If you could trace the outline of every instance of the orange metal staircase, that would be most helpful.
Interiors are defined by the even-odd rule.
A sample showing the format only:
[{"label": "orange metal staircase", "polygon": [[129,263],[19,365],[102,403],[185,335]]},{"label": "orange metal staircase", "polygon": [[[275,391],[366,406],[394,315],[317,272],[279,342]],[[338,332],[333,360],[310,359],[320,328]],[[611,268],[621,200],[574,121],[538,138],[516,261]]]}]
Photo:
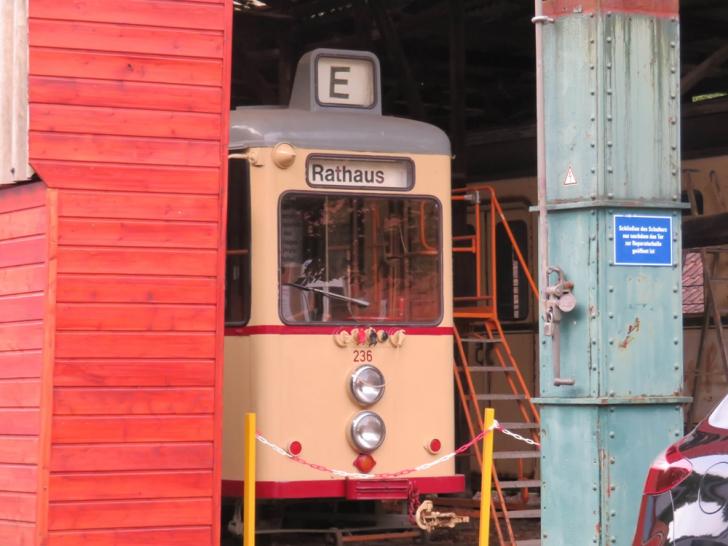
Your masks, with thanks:
[{"label": "orange metal staircase", "polygon": [[[507,234],[515,254],[533,293],[538,297],[538,290],[492,187],[483,184],[453,192],[453,201],[464,201],[469,207],[469,216],[474,224],[474,234],[453,237],[453,253],[468,253],[474,257],[475,279],[475,293],[454,298],[456,354],[454,368],[455,380],[465,424],[472,437],[483,429],[482,415],[485,407],[496,407],[496,418],[505,416],[510,422],[500,422],[503,427],[538,441],[539,414],[532,401],[530,391],[507,340],[497,312],[496,271],[496,227],[500,224]],[[539,451],[498,434],[495,438],[493,477],[494,491],[480,494],[493,494],[492,512],[493,526],[500,545],[533,546],[540,544],[538,539],[519,540],[510,521],[517,518],[540,519],[540,510],[529,493],[541,487],[538,471]],[[484,357],[482,363],[472,363],[472,349],[482,349]],[[479,469],[482,461],[480,449],[477,445],[474,453]],[[511,469],[499,472],[498,467]],[[501,387],[494,387],[492,383],[500,383]]]}]

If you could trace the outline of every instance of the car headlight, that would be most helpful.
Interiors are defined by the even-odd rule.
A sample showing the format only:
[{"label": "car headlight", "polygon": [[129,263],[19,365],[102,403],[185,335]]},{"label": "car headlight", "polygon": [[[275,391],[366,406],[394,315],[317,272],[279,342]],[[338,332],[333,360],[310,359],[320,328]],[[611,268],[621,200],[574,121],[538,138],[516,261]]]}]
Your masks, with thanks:
[{"label": "car headlight", "polygon": [[377,402],[384,395],[385,385],[384,377],[381,371],[375,367],[370,365],[365,365],[358,368],[352,373],[350,381],[350,389],[353,396],[356,401],[363,406],[369,406]]},{"label": "car headlight", "polygon": [[350,434],[350,438],[355,448],[364,453],[369,453],[375,450],[381,446],[386,436],[386,429],[383,421],[381,417],[375,413],[370,411],[363,411],[355,416],[351,424]]}]

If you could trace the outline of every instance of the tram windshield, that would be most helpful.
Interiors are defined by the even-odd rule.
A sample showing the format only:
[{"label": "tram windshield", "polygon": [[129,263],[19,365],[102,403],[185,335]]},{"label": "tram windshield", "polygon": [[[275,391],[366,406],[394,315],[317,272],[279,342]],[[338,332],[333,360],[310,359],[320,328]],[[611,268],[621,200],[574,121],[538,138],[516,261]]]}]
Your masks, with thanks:
[{"label": "tram windshield", "polygon": [[280,313],[285,323],[357,323],[361,322],[418,323],[434,324],[439,321],[442,313],[441,230],[441,209],[436,199],[421,197],[381,197],[302,193],[287,193],[281,199],[280,254]]}]

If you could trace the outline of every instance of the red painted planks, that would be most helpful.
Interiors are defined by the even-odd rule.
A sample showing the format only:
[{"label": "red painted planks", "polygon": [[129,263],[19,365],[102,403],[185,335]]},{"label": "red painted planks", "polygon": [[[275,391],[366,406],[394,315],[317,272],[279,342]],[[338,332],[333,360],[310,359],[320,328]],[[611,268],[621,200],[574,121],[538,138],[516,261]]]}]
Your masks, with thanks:
[{"label": "red painted planks", "polygon": [[35,494],[12,492],[14,493],[0,492],[0,519],[24,522],[34,522],[36,517],[37,510]]},{"label": "red painted planks", "polygon": [[20,436],[38,435],[40,427],[40,411],[37,409],[10,409],[0,408],[0,436],[6,435],[11,436],[15,435]]},{"label": "red painted planks", "polygon": [[0,463],[13,464],[34,464],[38,462],[39,446],[39,441],[37,437],[29,436],[0,436]]},{"label": "red painted planks", "polygon": [[218,245],[218,231],[216,223],[195,223],[173,222],[167,220],[154,222],[148,221],[116,220],[61,218],[59,222],[59,245],[78,245],[151,247],[216,249]]},{"label": "red painted planks", "polygon": [[114,274],[150,275],[215,276],[215,251],[128,248],[60,247],[58,251],[58,273],[91,273]]},{"label": "red painted planks", "polygon": [[59,195],[59,216],[64,217],[111,218],[191,221],[202,221],[217,222],[219,211],[219,199],[215,196],[198,196],[171,194],[157,194],[68,191]]},{"label": "red painted planks", "polygon": [[18,351],[36,349],[42,348],[43,336],[43,325],[39,322],[20,323],[0,324],[0,352],[7,351]]},{"label": "red painted planks", "polygon": [[27,209],[0,214],[0,240],[10,239],[37,235],[45,233],[46,229],[46,211],[45,207],[36,207]]},{"label": "red painted planks", "polygon": [[76,77],[80,78],[93,76],[94,78],[121,81],[140,81],[144,82],[209,86],[217,87],[221,85],[222,64],[220,60],[214,60],[106,53],[74,50],[61,50],[50,48],[30,47],[29,63],[30,74],[42,76]]},{"label": "red painted planks", "polygon": [[0,379],[40,378],[42,365],[42,354],[40,349],[35,350],[14,352],[0,352]]},{"label": "red painted planks", "polygon": [[96,357],[113,358],[210,358],[214,357],[214,334],[190,333],[104,333],[90,332],[86,333],[70,332],[58,332],[56,339],[56,358],[92,358]]},{"label": "red painted planks", "polygon": [[218,195],[220,174],[216,169],[200,167],[181,167],[139,166],[124,164],[87,163],[81,164],[59,161],[46,161],[38,160],[34,162],[34,167],[41,177],[52,180],[54,187],[70,189],[88,189],[109,191],[173,193],[202,194]]},{"label": "red painted planks", "polygon": [[45,185],[40,181],[35,183],[0,187],[0,214],[30,208],[45,206]]},{"label": "red painted planks", "polygon": [[36,408],[40,407],[41,389],[40,380],[34,379],[10,379],[6,380],[0,380],[0,408]]},{"label": "red painted planks", "polygon": [[209,497],[213,485],[211,471],[173,471],[169,472],[71,474],[53,474],[50,479],[51,501],[104,500],[174,498]]},{"label": "red painted planks", "polygon": [[0,464],[0,491],[9,492],[35,493],[37,487],[38,473],[38,469],[36,465],[16,465]]},{"label": "red painted planks", "polygon": [[223,43],[222,32],[216,31],[188,30],[100,23],[96,23],[42,19],[30,19],[29,24],[30,46],[54,47],[66,49],[97,50],[126,53],[180,56],[221,59],[223,55]]},{"label": "red painted planks", "polygon": [[174,416],[97,417],[93,416],[54,416],[53,421],[52,440],[55,445],[72,444],[158,442],[195,442],[212,440],[212,416]]},{"label": "red painted planks", "polygon": [[44,314],[45,298],[42,293],[5,296],[0,296],[0,323],[26,321],[31,320],[42,319]]},{"label": "red painted planks", "polygon": [[217,167],[220,162],[218,142],[209,141],[174,139],[77,134],[66,134],[31,131],[29,136],[31,160],[40,159],[62,160],[72,157],[79,161],[104,161],[137,164],[200,166]]},{"label": "red painted planks", "polygon": [[215,306],[162,306],[158,304],[145,305],[81,304],[58,304],[57,330],[105,330],[134,331],[200,331],[214,332]]},{"label": "red painted planks", "polygon": [[31,265],[12,267],[7,267],[0,270],[0,296],[39,292],[43,290],[47,281],[47,271],[45,265],[41,264]]},{"label": "red painted planks", "polygon": [[29,17],[34,18],[42,18],[81,21],[94,21],[166,27],[219,30],[224,28],[225,11],[221,2],[209,5],[175,1],[149,0],[87,0],[67,3],[50,0],[33,0],[29,7]]},{"label": "red painted planks", "polygon": [[110,107],[187,112],[214,113],[219,114],[221,110],[221,89],[216,87],[204,87],[193,85],[171,85],[167,84],[61,77],[29,76],[29,95],[31,103],[44,103]]},{"label": "red painted planks", "polygon": [[185,277],[152,277],[138,276],[132,277],[108,275],[101,276],[78,274],[66,274],[58,276],[57,295],[58,302],[157,303],[171,304],[178,303],[203,304],[215,304],[216,300],[215,283],[214,279]]},{"label": "red painted planks", "polygon": [[157,501],[115,501],[52,503],[49,508],[49,530],[71,529],[103,529],[133,527],[131,528],[162,526],[202,525],[209,524],[212,517],[212,499],[179,499],[172,501],[165,499]]},{"label": "red painted planks", "polygon": [[44,236],[33,236],[35,237],[13,240],[0,240],[0,268],[16,266],[35,264],[44,262],[47,251],[47,242]]},{"label": "red painted planks", "polygon": [[111,360],[77,362],[58,359],[54,365],[54,384],[58,387],[70,386],[87,387],[101,386],[112,387],[199,386],[214,386],[214,361],[198,361],[188,362],[176,360],[125,360],[121,361]]},{"label": "red painted planks", "polygon": [[78,471],[82,472],[136,470],[159,470],[210,469],[212,465],[213,450],[211,443],[140,444],[84,445],[53,445],[51,453],[51,472],[69,472]]},{"label": "red painted planks", "polygon": [[4,521],[0,520],[0,544],[7,546],[30,546],[34,544],[35,538],[35,525],[25,523]]},{"label": "red painted planks", "polygon": [[138,136],[180,138],[204,140],[216,140],[220,129],[220,115],[182,112],[172,112],[129,109],[43,104],[31,104],[30,109],[31,130],[38,131],[69,133],[88,133],[104,135]]},{"label": "red painted planks", "polygon": [[116,415],[179,414],[211,414],[214,409],[214,392],[212,388],[103,388],[57,388],[54,393],[54,415]]},{"label": "red painted planks", "polygon": [[212,529],[208,527],[186,527],[182,528],[146,529],[115,529],[112,534],[108,530],[92,531],[72,531],[50,532],[47,546],[129,546],[152,545],[197,546],[205,544],[212,544]]}]

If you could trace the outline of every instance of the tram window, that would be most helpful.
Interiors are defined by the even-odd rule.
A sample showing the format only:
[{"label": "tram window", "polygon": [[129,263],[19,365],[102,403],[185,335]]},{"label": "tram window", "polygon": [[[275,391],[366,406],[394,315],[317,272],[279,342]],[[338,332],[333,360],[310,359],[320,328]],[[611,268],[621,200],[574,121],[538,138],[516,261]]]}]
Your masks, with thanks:
[{"label": "tram window", "polygon": [[442,313],[441,231],[441,207],[433,198],[356,196],[335,194],[289,193],[283,196],[280,207],[280,314],[285,323],[419,323],[434,324],[440,321]]},{"label": "tram window", "polygon": [[250,216],[249,193],[249,166],[247,161],[229,160],[229,169],[227,227],[227,244],[226,267],[225,296],[225,321],[227,325],[245,325],[250,317],[250,286],[251,282],[250,261]]},{"label": "tram window", "polygon": [[[497,306],[498,316],[504,320],[523,320],[527,318],[529,311],[530,292],[525,273],[520,264],[507,233],[502,224],[498,223],[496,230],[496,257],[497,269],[496,273],[497,291]],[[526,262],[528,261],[528,235],[526,222],[520,220],[509,222],[510,228]]]}]

